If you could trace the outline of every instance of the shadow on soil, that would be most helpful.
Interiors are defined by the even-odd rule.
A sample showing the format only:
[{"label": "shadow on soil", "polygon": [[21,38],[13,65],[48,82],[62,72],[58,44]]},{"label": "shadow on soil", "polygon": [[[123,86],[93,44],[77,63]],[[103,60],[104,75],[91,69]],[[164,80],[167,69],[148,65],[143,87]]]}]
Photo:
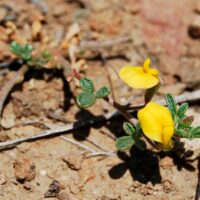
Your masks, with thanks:
[{"label": "shadow on soil", "polygon": [[162,152],[156,153],[149,150],[142,151],[134,147],[130,150],[130,155],[125,154],[127,153],[122,152],[118,152],[118,156],[122,161],[122,162],[114,166],[109,170],[109,174],[111,178],[115,179],[119,179],[120,178],[124,175],[127,170],[129,170],[131,175],[133,179],[139,181],[140,183],[144,183],[151,182],[152,184],[161,183],[162,179],[160,172],[159,160],[167,156],[172,158],[174,165],[178,168],[176,169],[180,170],[184,168],[190,171],[195,171],[195,167],[191,164],[194,160],[189,159],[193,155],[193,151],[185,151],[183,143],[177,142],[179,143],[176,143],[173,150],[168,152]]}]

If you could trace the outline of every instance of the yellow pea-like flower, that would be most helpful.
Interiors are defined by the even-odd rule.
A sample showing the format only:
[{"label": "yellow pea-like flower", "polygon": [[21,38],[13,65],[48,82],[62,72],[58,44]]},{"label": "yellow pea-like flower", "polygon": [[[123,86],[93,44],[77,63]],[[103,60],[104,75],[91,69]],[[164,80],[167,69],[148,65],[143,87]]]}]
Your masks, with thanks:
[{"label": "yellow pea-like flower", "polygon": [[151,88],[158,84],[160,80],[159,79],[158,74],[159,76],[159,72],[155,69],[150,67],[151,60],[150,59],[146,59],[143,65],[144,66],[126,66],[121,69],[119,73],[119,77],[128,85],[133,88],[140,89],[146,89]]},{"label": "yellow pea-like flower", "polygon": [[161,143],[162,149],[164,150],[168,150],[170,149],[172,145],[172,141],[171,139],[174,133],[174,122],[172,118],[171,114],[168,108],[164,106],[157,104],[153,102],[150,102],[143,108],[138,112],[138,119],[142,129],[145,136],[154,141]]}]

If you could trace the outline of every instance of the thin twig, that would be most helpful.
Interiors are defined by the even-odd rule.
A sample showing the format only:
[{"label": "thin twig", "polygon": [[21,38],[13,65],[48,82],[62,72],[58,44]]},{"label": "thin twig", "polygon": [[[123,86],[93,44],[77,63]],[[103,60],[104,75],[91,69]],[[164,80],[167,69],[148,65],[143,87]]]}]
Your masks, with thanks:
[{"label": "thin twig", "polygon": [[16,72],[15,76],[8,82],[6,86],[3,87],[3,91],[1,92],[0,101],[0,119],[1,121],[1,117],[3,109],[4,104],[7,98],[14,86],[22,81],[27,70],[28,69],[26,65],[22,66],[18,72]]},{"label": "thin twig", "polygon": [[79,51],[82,51],[88,49],[93,49],[91,50],[102,48],[107,48],[117,45],[128,42],[131,42],[132,40],[133,39],[129,36],[125,36],[127,37],[123,37],[111,40],[110,38],[110,40],[102,41],[93,41],[95,42],[87,41],[82,41],[79,47]]},{"label": "thin twig", "polygon": [[[50,129],[51,130],[46,130],[41,132],[37,135],[29,137],[25,137],[0,143],[0,150],[7,149],[15,146],[23,142],[28,142],[52,136],[56,136],[62,133],[64,133],[79,129],[84,127],[89,126],[95,125],[95,124],[104,122],[120,116],[122,115],[119,111],[116,111],[100,116],[92,118],[93,119],[83,120],[77,121],[64,126],[62,126]],[[191,102],[195,101],[200,100],[200,90],[197,90],[197,91],[185,93],[185,94],[175,97],[177,103]],[[142,104],[138,106],[132,107],[132,110],[129,112],[135,111],[145,105]],[[164,99],[160,100],[156,102],[165,105],[164,100]]]},{"label": "thin twig", "polygon": [[83,144],[74,140],[68,138],[63,136],[61,136],[62,139],[66,141],[79,147],[80,148],[85,149],[85,150],[90,152],[91,154],[88,156],[86,157],[101,156],[116,156],[116,153],[112,152],[105,152],[107,151],[103,152],[98,152]]}]

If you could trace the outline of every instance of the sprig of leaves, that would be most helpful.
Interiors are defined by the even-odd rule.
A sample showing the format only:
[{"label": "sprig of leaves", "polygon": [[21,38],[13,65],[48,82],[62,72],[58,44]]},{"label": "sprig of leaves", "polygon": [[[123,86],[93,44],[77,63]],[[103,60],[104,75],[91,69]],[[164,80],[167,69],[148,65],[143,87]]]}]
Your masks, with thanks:
[{"label": "sprig of leaves", "polygon": [[179,137],[191,139],[200,137],[200,127],[193,127],[192,124],[194,117],[192,116],[188,116],[187,117],[186,112],[188,109],[189,108],[188,103],[184,103],[182,104],[178,107],[176,102],[172,95],[171,94],[167,94],[165,97],[166,102],[172,116],[175,123],[175,131],[176,133]]},{"label": "sprig of leaves", "polygon": [[125,150],[129,149],[134,145],[136,145],[139,149],[144,150],[146,149],[146,143],[141,139],[142,133],[142,132],[139,122],[136,126],[136,128],[134,128],[132,124],[128,122],[124,122],[123,124],[123,128],[125,132],[128,135],[117,138],[116,143],[116,148],[119,150]]},{"label": "sprig of leaves", "polygon": [[101,99],[107,97],[110,93],[111,92],[109,88],[105,86],[102,87],[95,92],[94,85],[93,81],[91,79],[87,78],[83,78],[79,81],[82,91],[76,98],[77,103],[80,107],[85,108],[91,107],[96,101],[96,99]]},{"label": "sprig of leaves", "polygon": [[32,54],[33,48],[30,44],[21,45],[15,41],[13,41],[10,45],[11,52],[21,58],[22,60],[27,61],[31,59],[32,58]]},{"label": "sprig of leaves", "polygon": [[46,50],[42,51],[40,54],[33,56],[32,55],[33,49],[32,45],[29,44],[21,45],[15,41],[13,41],[12,43],[11,41],[10,48],[11,52],[27,63],[30,66],[38,67],[40,68],[42,67],[50,61],[52,56],[50,52]]}]

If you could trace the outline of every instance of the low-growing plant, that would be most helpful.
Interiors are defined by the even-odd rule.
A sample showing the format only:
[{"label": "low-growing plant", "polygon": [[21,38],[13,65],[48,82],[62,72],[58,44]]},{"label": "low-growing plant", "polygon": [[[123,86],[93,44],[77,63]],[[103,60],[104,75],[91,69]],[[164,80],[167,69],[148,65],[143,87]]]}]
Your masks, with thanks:
[{"label": "low-growing plant", "polygon": [[79,80],[82,91],[77,97],[77,103],[80,107],[85,108],[92,106],[99,97],[105,100],[109,103],[111,101],[113,106],[121,112],[129,122],[124,122],[123,127],[126,134],[127,135],[117,138],[116,143],[116,148],[119,150],[125,150],[129,149],[135,144],[139,149],[144,150],[146,149],[146,142],[147,142],[157,149],[167,151],[173,149],[174,140],[178,138],[183,138],[192,139],[200,137],[200,127],[193,127],[192,123],[194,119],[193,116],[189,116],[185,113],[189,107],[187,102],[177,106],[177,104],[173,96],[170,94],[165,95],[166,106],[157,104],[157,103],[150,101],[159,89],[161,85],[158,70],[150,67],[150,59],[146,59],[143,66],[126,66],[121,69],[118,76],[129,86],[136,89],[145,89],[144,100],[145,98],[145,103],[143,107],[138,110],[137,120],[133,120],[133,117],[128,112],[125,107],[121,106],[107,97],[111,92],[109,88],[105,86],[101,88],[94,94],[94,85],[92,80],[87,78],[78,78]]},{"label": "low-growing plant", "polygon": [[[135,89],[141,89],[145,90],[144,97],[144,105],[138,110],[136,119],[128,112],[127,107],[121,105],[116,102],[109,96],[111,92],[110,88],[106,86],[96,89],[92,79],[86,77],[82,77],[76,70],[72,70],[72,76],[79,80],[81,90],[80,94],[76,97],[76,101],[79,107],[86,109],[94,105],[97,100],[102,99],[104,100],[114,107],[123,114],[127,121],[123,123],[123,128],[126,135],[116,139],[116,146],[117,150],[125,150],[129,149],[134,145],[140,149],[145,150],[148,143],[157,149],[167,151],[171,150],[173,148],[174,140],[181,138],[193,139],[200,137],[200,126],[194,128],[192,125],[194,118],[193,116],[188,116],[186,113],[189,107],[187,102],[180,105],[177,104],[173,96],[170,94],[165,95],[166,106],[151,101],[154,96],[161,86],[158,70],[150,67],[151,60],[147,58],[142,66],[126,66],[122,67],[119,73],[119,78],[129,86]],[[11,42],[10,47],[12,52],[30,66],[42,67],[50,61],[52,57],[51,53],[47,50],[43,51],[38,54],[33,56],[34,49],[30,44],[22,45],[16,42]]]}]

